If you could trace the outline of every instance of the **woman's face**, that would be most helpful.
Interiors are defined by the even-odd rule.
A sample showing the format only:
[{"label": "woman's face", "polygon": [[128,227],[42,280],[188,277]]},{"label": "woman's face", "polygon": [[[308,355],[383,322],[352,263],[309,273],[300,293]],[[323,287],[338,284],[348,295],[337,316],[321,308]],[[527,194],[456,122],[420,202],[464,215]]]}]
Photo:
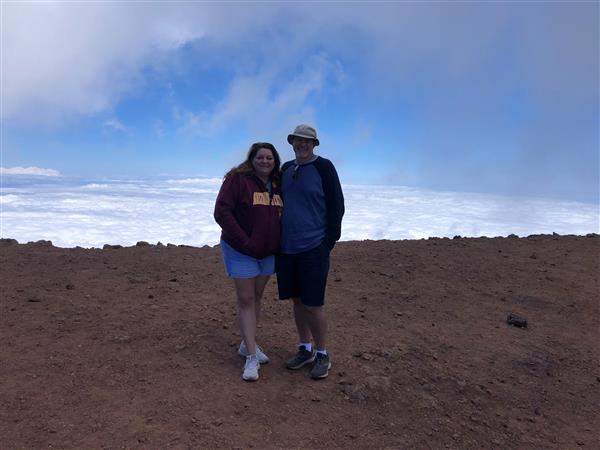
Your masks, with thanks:
[{"label": "woman's face", "polygon": [[256,154],[252,161],[253,168],[258,176],[269,177],[275,165],[275,159],[273,154],[271,150],[267,148],[260,148]]}]

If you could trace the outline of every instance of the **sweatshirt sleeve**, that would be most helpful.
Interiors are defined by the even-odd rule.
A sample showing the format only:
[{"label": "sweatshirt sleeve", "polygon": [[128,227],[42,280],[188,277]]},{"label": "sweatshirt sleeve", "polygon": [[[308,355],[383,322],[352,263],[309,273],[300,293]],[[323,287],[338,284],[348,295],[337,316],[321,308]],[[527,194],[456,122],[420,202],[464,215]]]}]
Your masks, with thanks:
[{"label": "sweatshirt sleeve", "polygon": [[330,161],[324,159],[320,169],[322,180],[322,184],[325,197],[326,207],[326,224],[327,228],[326,233],[326,240],[331,250],[341,235],[341,223],[345,210],[343,193],[336,169]]},{"label": "sweatshirt sleeve", "polygon": [[232,240],[231,244],[240,248],[245,248],[248,244],[249,238],[237,221],[234,211],[239,199],[240,189],[240,175],[234,174],[225,178],[223,182],[216,200],[214,214],[215,220],[225,232]]}]

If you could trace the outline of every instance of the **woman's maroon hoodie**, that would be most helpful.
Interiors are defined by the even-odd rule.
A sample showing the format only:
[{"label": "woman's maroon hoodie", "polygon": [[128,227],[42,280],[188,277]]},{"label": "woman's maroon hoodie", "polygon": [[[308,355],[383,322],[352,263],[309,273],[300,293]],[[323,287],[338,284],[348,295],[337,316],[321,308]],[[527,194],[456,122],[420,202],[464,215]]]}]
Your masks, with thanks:
[{"label": "woman's maroon hoodie", "polygon": [[280,218],[283,205],[280,186],[272,186],[271,195],[262,181],[252,173],[233,173],[225,178],[218,194],[215,206],[214,217],[222,229],[221,239],[240,252],[259,259],[274,254],[279,250],[280,238]]}]

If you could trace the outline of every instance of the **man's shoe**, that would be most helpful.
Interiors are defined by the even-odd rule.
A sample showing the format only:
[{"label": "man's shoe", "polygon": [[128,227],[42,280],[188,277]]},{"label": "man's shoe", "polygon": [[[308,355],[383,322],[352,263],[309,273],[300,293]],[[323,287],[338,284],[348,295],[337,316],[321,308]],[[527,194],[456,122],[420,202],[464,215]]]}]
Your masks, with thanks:
[{"label": "man's shoe", "polygon": [[251,356],[247,356],[243,373],[242,378],[246,381],[254,381],[258,380],[259,376],[258,371],[260,367],[260,364],[257,357],[255,355]]},{"label": "man's shoe", "polygon": [[331,367],[330,358],[328,354],[316,353],[315,363],[311,371],[311,378],[316,379],[322,379],[328,377],[328,371]]},{"label": "man's shoe", "polygon": [[[269,358],[268,357],[257,344],[256,347],[256,355],[260,364],[265,364],[269,362]],[[239,355],[245,357],[249,356],[246,345],[244,341],[242,341],[239,347],[238,352]]]},{"label": "man's shoe", "polygon": [[305,365],[311,363],[315,360],[315,351],[308,351],[304,346],[300,346],[297,353],[294,357],[287,361],[286,366],[289,370],[295,370],[299,369]]}]

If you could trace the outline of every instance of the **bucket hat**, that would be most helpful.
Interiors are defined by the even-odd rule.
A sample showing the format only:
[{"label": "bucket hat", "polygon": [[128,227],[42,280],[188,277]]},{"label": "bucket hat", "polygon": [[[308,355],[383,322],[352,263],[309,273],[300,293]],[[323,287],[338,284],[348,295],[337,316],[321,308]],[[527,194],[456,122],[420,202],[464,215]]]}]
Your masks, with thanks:
[{"label": "bucket hat", "polygon": [[315,146],[319,146],[319,139],[318,141],[316,130],[312,127],[305,124],[301,124],[296,127],[292,133],[288,135],[287,140],[289,144],[292,144],[293,138],[294,136],[315,140]]}]

